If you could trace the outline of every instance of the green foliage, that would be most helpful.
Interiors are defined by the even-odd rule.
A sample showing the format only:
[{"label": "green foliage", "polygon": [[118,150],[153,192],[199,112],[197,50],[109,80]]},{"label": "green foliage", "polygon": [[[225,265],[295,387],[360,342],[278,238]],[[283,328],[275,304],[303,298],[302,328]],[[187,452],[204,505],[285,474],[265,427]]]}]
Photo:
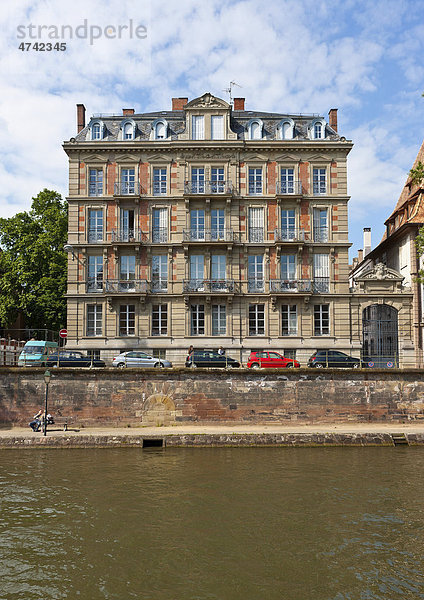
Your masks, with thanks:
[{"label": "green foliage", "polygon": [[20,312],[24,315],[27,327],[57,330],[66,325],[66,302],[65,298],[67,279],[67,256],[63,248],[67,240],[67,204],[57,192],[44,189],[33,200],[30,212],[19,213],[9,218],[0,218],[0,242],[2,249],[0,256],[0,321],[5,325],[12,323]]},{"label": "green foliage", "polygon": [[422,183],[424,179],[424,166],[423,164],[420,160],[417,164],[417,166],[409,171],[409,175],[411,178],[412,183],[418,185],[422,184]]}]

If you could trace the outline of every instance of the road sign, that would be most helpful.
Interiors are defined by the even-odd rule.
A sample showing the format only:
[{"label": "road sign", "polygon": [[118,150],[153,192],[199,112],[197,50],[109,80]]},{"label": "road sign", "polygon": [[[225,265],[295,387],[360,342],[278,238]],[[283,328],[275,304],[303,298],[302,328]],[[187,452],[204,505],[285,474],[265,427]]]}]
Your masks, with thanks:
[{"label": "road sign", "polygon": [[392,368],[394,365],[394,363],[390,361],[388,363],[387,361],[387,366],[388,368]]},{"label": "road sign", "polygon": [[67,330],[68,329],[61,329],[59,332],[59,336],[62,338],[67,338],[68,333]]},{"label": "road sign", "polygon": [[368,364],[368,365],[370,368],[374,367],[374,362],[370,361]]}]

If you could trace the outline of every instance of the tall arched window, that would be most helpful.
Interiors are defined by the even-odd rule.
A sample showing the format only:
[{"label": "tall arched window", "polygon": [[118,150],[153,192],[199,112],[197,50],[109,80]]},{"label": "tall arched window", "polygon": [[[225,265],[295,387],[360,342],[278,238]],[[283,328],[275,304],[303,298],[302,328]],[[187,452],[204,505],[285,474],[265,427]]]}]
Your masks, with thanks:
[{"label": "tall arched window", "polygon": [[102,123],[98,122],[94,122],[91,127],[91,139],[94,140],[98,140],[102,139],[102,132],[103,130]]},{"label": "tall arched window", "polygon": [[134,139],[134,125],[130,122],[128,122],[124,124],[123,133],[123,139],[125,140],[129,140]]},{"label": "tall arched window", "polygon": [[309,127],[309,137],[312,139],[324,139],[326,136],[326,124],[324,120],[322,119],[317,119],[313,120]]},{"label": "tall arched window", "polygon": [[247,124],[248,139],[253,140],[262,139],[263,131],[263,125],[261,120],[252,120]]},{"label": "tall arched window", "polygon": [[279,125],[277,131],[277,138],[285,140],[289,139],[293,139],[294,135],[294,122],[290,119],[289,119],[282,121]]},{"label": "tall arched window", "polygon": [[155,129],[155,139],[166,139],[167,135],[167,133],[166,129],[167,129],[166,125],[163,121],[160,121],[156,124]]}]

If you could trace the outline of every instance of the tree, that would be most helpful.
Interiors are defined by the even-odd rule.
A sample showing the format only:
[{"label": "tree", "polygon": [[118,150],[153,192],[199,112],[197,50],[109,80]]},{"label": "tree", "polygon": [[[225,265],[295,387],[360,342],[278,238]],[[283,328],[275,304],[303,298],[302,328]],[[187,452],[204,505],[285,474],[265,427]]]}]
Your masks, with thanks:
[{"label": "tree", "polygon": [[9,218],[0,218],[0,243],[2,251],[0,255],[0,321],[6,325],[12,323],[19,313],[23,313],[27,327],[57,330],[66,324],[66,302],[65,298],[67,278],[67,256],[63,248],[67,240],[67,204],[57,192],[45,189],[33,198],[30,212],[21,212]]}]

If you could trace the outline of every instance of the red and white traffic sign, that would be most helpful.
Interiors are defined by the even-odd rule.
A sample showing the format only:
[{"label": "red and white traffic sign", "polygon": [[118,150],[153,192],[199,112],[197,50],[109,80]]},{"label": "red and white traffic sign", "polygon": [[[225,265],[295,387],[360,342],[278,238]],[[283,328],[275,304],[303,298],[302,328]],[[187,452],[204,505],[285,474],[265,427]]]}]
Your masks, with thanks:
[{"label": "red and white traffic sign", "polygon": [[67,338],[68,333],[67,330],[68,329],[61,329],[59,332],[59,336],[62,338]]}]

